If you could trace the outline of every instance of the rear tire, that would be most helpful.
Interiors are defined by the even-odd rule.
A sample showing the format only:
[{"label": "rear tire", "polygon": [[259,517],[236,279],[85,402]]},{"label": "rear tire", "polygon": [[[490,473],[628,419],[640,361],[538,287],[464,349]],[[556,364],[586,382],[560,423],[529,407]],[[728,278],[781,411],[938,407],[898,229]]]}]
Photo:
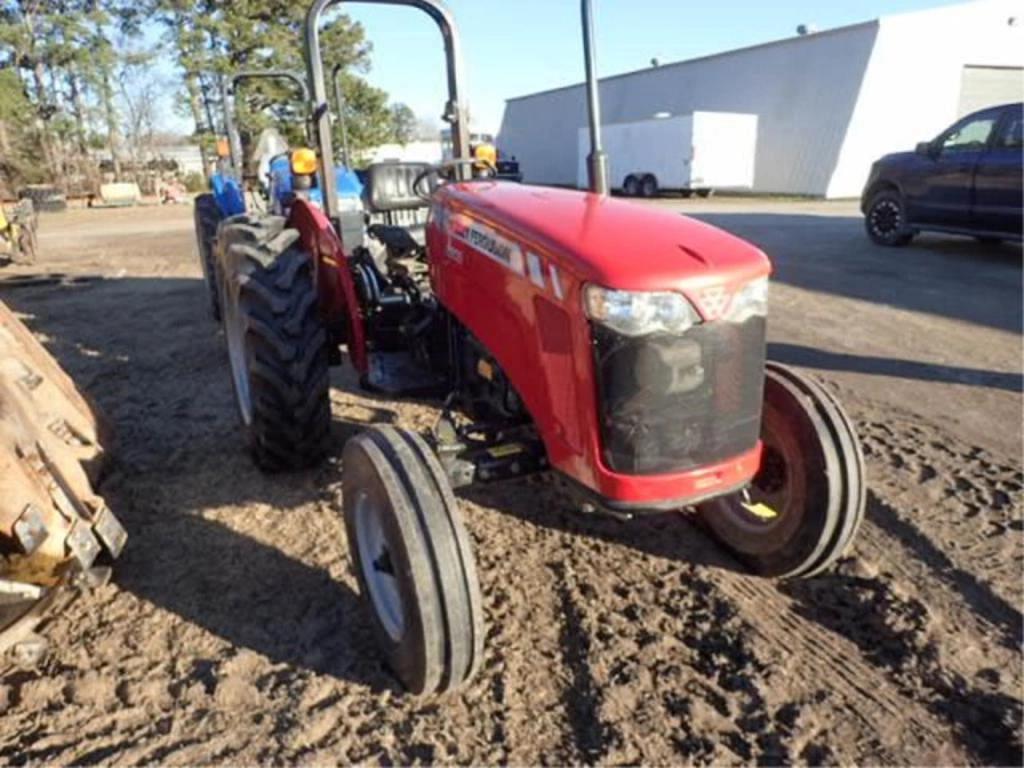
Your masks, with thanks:
[{"label": "rear tire", "polygon": [[652,198],[658,195],[659,191],[658,183],[655,177],[651,174],[647,174],[642,178],[640,193],[643,198]]},{"label": "rear tire", "polygon": [[909,228],[904,200],[895,189],[883,189],[872,197],[865,216],[865,228],[870,239],[877,244],[889,247],[899,247],[907,245],[913,239],[913,231]]},{"label": "rear tire", "polygon": [[709,198],[713,196],[714,190],[710,188],[703,188],[696,191],[697,195],[702,198]]},{"label": "rear tire", "polygon": [[196,197],[194,203],[194,224],[198,255],[207,292],[210,315],[216,321],[221,321],[220,296],[220,289],[214,251],[218,228],[222,217],[213,194],[207,193]]},{"label": "rear tire", "polygon": [[271,223],[259,238],[252,230],[231,242],[225,257],[221,303],[233,385],[241,419],[254,460],[265,471],[297,470],[317,464],[325,454],[330,425],[327,334],[319,319],[312,258],[300,247],[298,231],[287,229],[275,233]]},{"label": "rear tire", "polygon": [[780,578],[810,577],[824,570],[838,559],[851,543],[864,516],[866,488],[864,459],[852,423],[834,396],[817,383],[784,366],[770,362],[766,364],[764,407],[761,438],[764,448],[761,467],[750,488],[751,502],[767,504],[755,514],[738,494],[699,505],[700,515],[717,539],[755,573]]},{"label": "rear tire", "polygon": [[349,548],[362,593],[370,612],[373,629],[388,664],[407,690],[416,694],[442,693],[463,686],[475,673],[481,662],[484,635],[480,592],[471,545],[449,483],[436,457],[416,433],[390,427],[374,427],[349,440],[344,448],[343,503]]},{"label": "rear tire", "polygon": [[640,195],[641,185],[639,179],[633,175],[628,175],[623,184],[623,191],[626,196],[631,197],[636,197]]}]

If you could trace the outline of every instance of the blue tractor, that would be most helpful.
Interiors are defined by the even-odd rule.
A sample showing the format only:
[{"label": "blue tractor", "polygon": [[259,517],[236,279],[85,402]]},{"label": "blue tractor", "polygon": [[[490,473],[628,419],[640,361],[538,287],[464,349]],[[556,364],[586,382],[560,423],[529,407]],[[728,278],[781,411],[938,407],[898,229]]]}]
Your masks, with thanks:
[{"label": "blue tractor", "polygon": [[[214,321],[221,321],[220,283],[218,250],[223,250],[240,237],[251,236],[251,230],[266,221],[266,215],[286,216],[292,201],[299,195],[321,206],[322,198],[318,175],[303,167],[296,168],[296,163],[308,163],[310,150],[300,149],[291,152],[277,131],[264,131],[252,153],[256,168],[256,177],[246,178],[243,173],[243,149],[235,118],[234,93],[241,81],[255,79],[286,79],[297,86],[306,105],[310,103],[308,89],[302,76],[285,70],[241,71],[226,81],[222,96],[226,141],[218,143],[218,166],[210,178],[210,191],[197,196],[194,202],[194,220],[198,252],[208,296],[208,306]],[[361,208],[362,184],[357,174],[348,167],[348,149],[346,140],[343,144],[345,162],[337,167],[335,175],[339,198],[350,208]],[[252,193],[247,201],[247,182]],[[250,203],[259,211],[249,211]]]}]

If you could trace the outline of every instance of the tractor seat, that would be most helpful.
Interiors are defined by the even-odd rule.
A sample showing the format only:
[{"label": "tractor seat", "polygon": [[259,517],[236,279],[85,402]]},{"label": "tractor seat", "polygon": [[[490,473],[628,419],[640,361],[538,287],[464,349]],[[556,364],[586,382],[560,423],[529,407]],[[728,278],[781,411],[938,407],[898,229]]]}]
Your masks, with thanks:
[{"label": "tractor seat", "polygon": [[414,191],[413,184],[418,176],[431,166],[426,163],[388,161],[372,164],[367,168],[363,194],[365,207],[369,215],[369,234],[385,245],[394,253],[407,253],[424,244],[426,215],[429,204]]},{"label": "tractor seat", "polygon": [[413,184],[417,177],[431,166],[426,163],[418,163],[390,161],[372,164],[367,168],[364,193],[367,210],[372,214],[385,214],[397,211],[410,211],[428,207],[428,203],[416,194],[413,188]]}]

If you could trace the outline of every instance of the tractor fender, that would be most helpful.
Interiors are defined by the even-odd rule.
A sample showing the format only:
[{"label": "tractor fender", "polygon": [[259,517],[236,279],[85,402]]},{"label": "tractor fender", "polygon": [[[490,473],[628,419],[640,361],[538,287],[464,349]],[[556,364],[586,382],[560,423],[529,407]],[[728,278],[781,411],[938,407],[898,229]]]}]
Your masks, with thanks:
[{"label": "tractor fender", "polygon": [[288,227],[297,230],[304,250],[314,258],[316,265],[315,277],[321,316],[325,322],[344,318],[348,353],[353,365],[361,376],[368,373],[369,367],[365,328],[356,291],[355,283],[345,254],[341,237],[321,210],[306,200],[298,199],[292,204],[287,222]]},{"label": "tractor fender", "polygon": [[228,217],[244,213],[246,209],[243,190],[237,179],[222,173],[215,173],[211,178],[211,187],[218,207],[223,217]]}]

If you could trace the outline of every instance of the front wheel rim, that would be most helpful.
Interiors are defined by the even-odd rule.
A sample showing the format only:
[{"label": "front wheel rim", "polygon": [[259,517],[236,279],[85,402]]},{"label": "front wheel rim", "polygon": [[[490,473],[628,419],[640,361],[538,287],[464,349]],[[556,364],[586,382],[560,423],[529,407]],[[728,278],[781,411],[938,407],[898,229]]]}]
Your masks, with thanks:
[{"label": "front wheel rim", "polygon": [[871,209],[870,222],[873,232],[880,237],[889,237],[899,232],[902,226],[902,214],[901,207],[894,200],[882,200]]},{"label": "front wheel rim", "polygon": [[387,635],[395,643],[400,641],[405,629],[405,617],[392,550],[383,523],[383,509],[364,491],[360,491],[354,505],[354,517],[357,545],[363,578],[376,614]]},{"label": "front wheel rim", "polygon": [[[776,538],[788,539],[802,523],[806,504],[805,481],[801,468],[801,446],[795,436],[779,428],[774,428],[762,435],[763,447],[761,467],[745,493],[728,499],[718,510],[718,514],[727,519],[731,528],[763,543],[755,546],[753,550],[760,550]],[[756,514],[750,507],[762,505],[773,512],[774,516],[767,519]],[[776,417],[766,413],[765,419]]]}]

